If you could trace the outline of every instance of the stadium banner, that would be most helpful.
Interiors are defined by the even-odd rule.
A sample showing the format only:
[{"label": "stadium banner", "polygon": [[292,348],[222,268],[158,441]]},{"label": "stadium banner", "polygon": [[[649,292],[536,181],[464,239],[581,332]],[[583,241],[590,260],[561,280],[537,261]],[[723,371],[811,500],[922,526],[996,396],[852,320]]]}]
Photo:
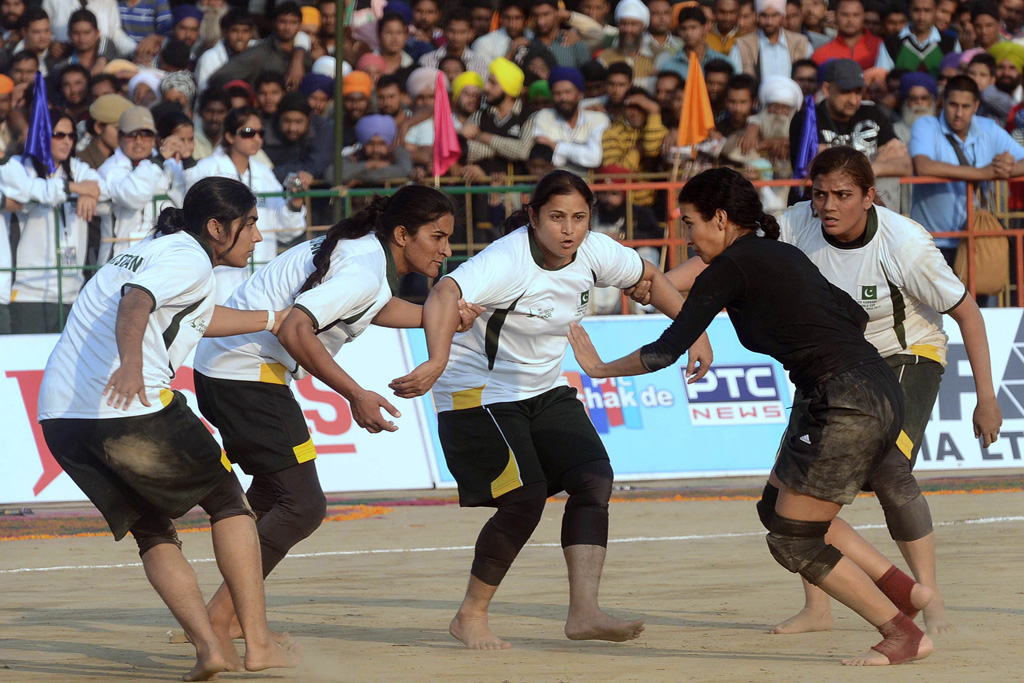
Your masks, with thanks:
[{"label": "stadium banner", "polygon": [[[323,488],[328,492],[399,489],[425,489],[434,486],[433,453],[422,401],[398,399],[386,387],[393,378],[404,375],[413,367],[404,332],[370,326],[359,339],[343,348],[337,360],[365,388],[383,394],[403,415],[395,421],[399,431],[372,435],[355,425],[347,401],[311,376],[293,384],[292,389],[305,414],[318,453],[317,468]],[[58,335],[0,335],[0,403],[4,418],[4,453],[0,457],[0,504],[86,500],[84,495],[62,471],[49,452],[36,419],[38,393],[46,362]],[[191,355],[178,371],[172,386],[184,395],[197,416]],[[250,479],[237,466],[233,468],[246,487]]]},{"label": "stadium banner", "polygon": [[[569,385],[574,386],[609,451],[616,478],[621,481],[769,473],[792,406],[793,388],[779,362],[743,349],[726,314],[718,315],[708,330],[715,354],[711,372],[696,384],[685,385],[685,355],[678,365],[648,375],[614,380],[594,380],[581,373],[570,348],[562,366]],[[1024,322],[1021,309],[983,309],[989,339],[993,372],[1004,422],[1000,439],[987,450],[973,436],[972,415],[975,403],[973,378],[956,322],[947,317],[945,324],[950,335],[949,362],[916,467],[925,470],[1024,467]],[[605,360],[617,358],[658,337],[668,324],[661,315],[595,317],[584,320],[584,325]],[[455,486],[437,437],[436,420],[430,396],[424,397],[434,447],[439,486]],[[427,358],[422,331],[409,331],[413,357],[418,364]]]}]

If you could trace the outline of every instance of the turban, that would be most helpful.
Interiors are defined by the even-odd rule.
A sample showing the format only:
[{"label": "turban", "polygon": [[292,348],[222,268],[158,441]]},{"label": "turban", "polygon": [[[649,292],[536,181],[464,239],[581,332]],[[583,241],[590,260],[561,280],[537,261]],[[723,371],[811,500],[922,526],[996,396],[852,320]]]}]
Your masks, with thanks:
[{"label": "turban", "polygon": [[378,136],[382,137],[385,143],[390,146],[393,142],[396,136],[396,125],[394,119],[390,116],[377,114],[362,117],[356,124],[355,129],[356,138],[360,144],[365,146],[373,137]]},{"label": "turban", "polygon": [[779,76],[768,76],[760,87],[759,98],[764,106],[777,103],[791,107],[795,111],[799,109],[803,100],[803,94],[798,84],[790,78]]},{"label": "turban", "polygon": [[139,72],[139,67],[128,60],[122,59],[116,59],[111,61],[104,67],[103,72],[105,74],[111,74],[117,76],[123,72],[130,72],[133,76]]},{"label": "turban", "polygon": [[982,48],[975,47],[964,51],[960,55],[960,65],[965,68],[975,56],[986,51]]},{"label": "turban", "polygon": [[223,88],[226,90],[236,88],[243,90],[248,98],[250,107],[254,105],[256,100],[254,91],[251,85],[247,81],[240,79],[234,79],[224,84]]},{"label": "turban", "polygon": [[14,86],[13,80],[8,77],[8,76],[0,74],[0,95],[4,95],[12,93]]},{"label": "turban", "polygon": [[203,12],[194,5],[190,4],[183,5],[180,5],[172,10],[173,25],[177,25],[186,18],[192,18],[201,23],[203,19]]},{"label": "turban", "polygon": [[462,90],[468,86],[475,86],[478,88],[483,88],[483,80],[479,74],[473,71],[468,71],[461,74],[452,81],[452,90],[453,100],[457,100]]},{"label": "turban", "polygon": [[925,87],[934,99],[938,99],[938,89],[936,80],[929,74],[921,72],[909,72],[902,75],[900,79],[900,92],[902,100],[906,100],[911,89],[918,86]]},{"label": "turban", "polygon": [[617,24],[623,19],[633,19],[641,21],[645,28],[648,27],[650,19],[650,11],[641,0],[620,0],[615,11],[615,20]]},{"label": "turban", "polygon": [[394,14],[400,17],[407,26],[412,24],[413,20],[413,13],[408,4],[394,0],[389,0],[385,5],[383,14]]},{"label": "turban", "polygon": [[886,83],[886,78],[889,70],[879,67],[872,67],[867,69],[863,72],[865,83],[868,85],[877,82],[884,86]]},{"label": "turban", "polygon": [[[406,92],[414,99],[420,95],[429,92],[433,93],[435,86],[438,72],[438,69],[430,67],[420,67],[411,72],[407,80],[406,87]],[[443,82],[447,90],[449,84],[447,78],[442,74]]]},{"label": "turban", "polygon": [[[306,75],[301,81],[298,89],[308,97],[319,90],[329,98],[333,98],[335,89],[334,79],[328,76],[310,73]],[[349,92],[363,92],[368,98],[372,87],[372,83],[369,76],[362,72],[354,72],[343,80],[343,95]],[[350,80],[354,77],[359,79],[350,86]]]},{"label": "turban", "polygon": [[624,184],[628,182],[628,176],[635,172],[626,167],[619,164],[610,164],[597,169],[597,175],[613,175],[622,177],[610,178],[604,178],[601,182],[608,184]]},{"label": "turban", "polygon": [[944,56],[940,63],[939,71],[947,69],[955,69],[960,70],[962,55],[954,52]]},{"label": "turban", "polygon": [[565,81],[569,82],[582,92],[585,88],[583,75],[579,70],[573,67],[559,66],[552,69],[548,80],[549,85],[552,89],[558,82]]},{"label": "turban", "polygon": [[503,57],[499,57],[492,61],[489,66],[489,73],[494,76],[504,93],[511,97],[517,97],[521,94],[525,77],[522,69],[513,62]]},{"label": "turban", "polygon": [[196,90],[196,84],[194,78],[190,72],[186,71],[180,71],[167,74],[160,83],[159,90],[160,94],[164,94],[167,90],[174,89],[182,93],[186,98],[190,107],[195,98]]},{"label": "turban", "polygon": [[786,7],[786,0],[755,0],[755,4],[756,12],[758,15],[770,9],[775,9],[779,14],[785,15]]},{"label": "turban", "polygon": [[[369,98],[373,87],[371,76],[361,71],[353,71],[342,79],[342,95],[345,96],[352,94],[361,94]],[[310,74],[303,79],[300,89],[308,95],[315,91],[318,87],[312,87],[308,89],[303,87],[309,78],[327,79],[328,77],[317,74]]]},{"label": "turban", "polygon": [[301,9],[301,25],[314,25],[319,29],[321,22],[321,14],[317,8],[308,6],[303,6]]},{"label": "turban", "polygon": [[528,100],[532,102],[539,99],[551,99],[552,95],[550,87],[547,81],[541,80],[537,80],[530,85],[528,89]]},{"label": "turban", "polygon": [[326,55],[317,59],[313,64],[311,71],[311,73],[334,77],[336,73],[336,57]]},{"label": "turban", "polygon": [[[382,56],[371,53],[367,53],[360,57],[356,64],[356,69],[359,71],[368,73],[371,68],[375,67],[382,73],[386,68],[386,64],[384,59]],[[333,73],[331,74],[325,74],[333,77]]]},{"label": "turban", "polygon": [[1024,47],[1016,43],[1007,41],[1003,41],[993,45],[988,51],[996,60],[998,64],[1004,61],[1009,61],[1020,71],[1024,71]]},{"label": "turban", "polygon": [[307,96],[300,92],[293,90],[284,94],[278,106],[278,116],[286,112],[299,112],[307,116],[311,116],[311,108],[309,104]]},{"label": "turban", "polygon": [[160,84],[161,78],[157,71],[152,69],[142,69],[128,81],[129,98],[134,100],[135,92],[139,84],[144,84],[148,86],[159,99],[160,97]]}]

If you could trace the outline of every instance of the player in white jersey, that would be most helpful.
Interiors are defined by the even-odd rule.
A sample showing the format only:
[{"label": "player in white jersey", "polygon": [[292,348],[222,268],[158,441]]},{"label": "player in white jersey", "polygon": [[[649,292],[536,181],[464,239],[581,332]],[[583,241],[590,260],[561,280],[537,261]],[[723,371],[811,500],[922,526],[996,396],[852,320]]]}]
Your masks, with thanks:
[{"label": "player in white jersey", "polygon": [[[833,284],[847,292],[870,315],[865,334],[896,374],[907,397],[907,412],[903,430],[911,442],[909,456],[894,447],[867,483],[867,490],[873,490],[884,510],[887,526],[918,582],[932,589],[934,599],[922,610],[928,633],[955,633],[937,586],[933,529],[929,507],[912,472],[935,401],[946,360],[946,335],[942,327],[942,314],[949,314],[960,327],[975,380],[977,403],[973,418],[976,432],[986,447],[997,438],[1002,419],[993,385],[985,323],[977,306],[921,225],[888,209],[874,205],[873,175],[867,157],[849,147],[836,147],[820,153],[809,171],[813,182],[812,201],[798,204],[782,215],[780,240],[798,246]],[[832,620],[828,595],[804,581],[806,604],[801,612],[773,628],[773,633],[787,634],[831,629]],[[705,268],[699,259],[692,259],[667,275],[681,291],[688,291],[696,275]],[[771,509],[779,491],[773,474],[758,509]],[[841,521],[834,524],[831,533],[856,534]]]},{"label": "player in white jersey", "polygon": [[[390,385],[401,398],[421,395],[431,388],[438,412],[439,432],[447,463],[458,484],[461,506],[494,506],[498,509],[479,534],[466,596],[449,629],[452,635],[473,649],[503,649],[511,646],[490,632],[487,609],[503,577],[539,522],[547,497],[563,490],[569,494],[562,523],[562,541],[570,585],[569,613],[564,632],[568,638],[622,641],[636,638],[644,628],[641,620],[619,620],[601,611],[597,596],[608,536],[608,507],[613,475],[608,455],[583,406],[561,373],[569,323],[583,319],[592,286],[630,288],[644,279],[654,279],[652,304],[674,318],[683,300],[656,268],[608,236],[590,232],[593,194],[582,179],[566,171],[555,171],[540,181],[527,208],[511,216],[504,226],[510,233],[467,261],[433,288],[423,311],[430,360]],[[457,334],[459,296],[488,308],[468,332]],[[703,336],[690,352],[690,373],[698,363],[703,376],[711,359],[710,345]]]},{"label": "player in white jersey", "polygon": [[[451,201],[437,190],[423,186],[405,186],[391,198],[377,197],[368,207],[333,226],[325,235],[294,247],[259,270],[232,294],[226,305],[245,310],[280,309],[294,305],[277,336],[265,332],[201,341],[196,353],[195,380],[200,410],[220,431],[228,459],[254,478],[246,496],[258,517],[263,573],[265,578],[295,544],[312,534],[325,518],[326,502],[315,468],[316,451],[305,418],[289,387],[292,379],[312,374],[348,400],[356,423],[373,434],[398,428],[381,413],[382,408],[397,418],[400,413],[380,394],[361,388],[334,359],[343,345],[359,336],[370,324],[399,328],[421,327],[422,307],[395,297],[400,277],[412,272],[434,278],[443,262],[451,254],[448,241],[455,225]],[[209,611],[215,629],[230,643],[234,612],[228,590],[223,586],[210,602]]]},{"label": "player in white jersey", "polygon": [[[299,654],[279,647],[267,627],[257,534],[252,513],[236,477],[221,462],[221,448],[170,383],[178,367],[204,334],[211,336],[241,334],[276,327],[273,311],[240,311],[214,306],[214,266],[244,267],[260,236],[256,223],[256,199],[244,185],[230,179],[212,178],[201,181],[185,197],[183,209],[164,209],[153,236],[129,248],[102,267],[81,292],[46,367],[39,397],[39,420],[48,446],[58,463],[102,513],[117,541],[130,532],[136,540],[148,579],[196,645],[197,663],[183,680],[206,680],[227,669],[255,670],[296,665]],[[233,649],[224,649],[210,623],[196,577],[183,555],[172,521],[198,504],[210,515],[217,563],[234,596],[247,641],[244,665]]]}]

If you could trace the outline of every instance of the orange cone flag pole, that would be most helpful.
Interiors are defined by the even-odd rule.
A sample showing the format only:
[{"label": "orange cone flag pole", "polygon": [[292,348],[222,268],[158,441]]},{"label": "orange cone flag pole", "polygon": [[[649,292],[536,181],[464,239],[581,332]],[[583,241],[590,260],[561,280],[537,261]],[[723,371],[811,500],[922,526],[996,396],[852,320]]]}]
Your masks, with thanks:
[{"label": "orange cone flag pole", "polygon": [[[677,147],[691,146],[692,159],[696,157],[696,145],[705,140],[708,136],[709,131],[715,127],[710,101],[702,68],[695,53],[691,51],[690,55],[688,72],[679,124]],[[679,162],[678,154],[675,162],[677,170]]]}]

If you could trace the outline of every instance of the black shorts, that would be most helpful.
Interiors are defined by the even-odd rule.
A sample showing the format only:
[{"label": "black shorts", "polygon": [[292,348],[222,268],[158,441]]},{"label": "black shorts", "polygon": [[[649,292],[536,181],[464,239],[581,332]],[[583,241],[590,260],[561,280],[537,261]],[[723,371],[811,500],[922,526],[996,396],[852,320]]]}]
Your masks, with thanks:
[{"label": "black shorts", "polygon": [[562,490],[561,474],[579,465],[598,460],[608,460],[607,452],[574,388],[558,387],[533,398],[438,413],[439,435],[448,467],[457,482],[461,506],[489,505],[498,497],[524,485],[545,481],[550,496]]},{"label": "black shorts", "polygon": [[247,475],[271,474],[316,458],[316,451],[303,413],[288,386],[261,382],[212,378],[195,371],[195,385],[200,411],[220,432],[228,460],[239,465]]},{"label": "black shorts", "polygon": [[[904,392],[906,403],[905,419],[902,429],[911,442],[910,467],[913,468],[923,442],[925,431],[936,401],[944,369],[941,363],[923,357],[904,354],[899,354],[886,359]],[[901,453],[904,458],[909,457]]]},{"label": "black shorts", "polygon": [[160,411],[148,415],[102,419],[49,419],[41,422],[44,438],[55,459],[103,515],[116,539],[122,539],[133,524],[143,516],[158,515],[174,518],[184,515],[233,474],[222,461],[222,450],[204,424],[187,406],[182,395],[175,391],[171,402]]},{"label": "black shorts", "polygon": [[905,411],[903,393],[893,373],[885,362],[876,362],[854,368],[822,382],[795,403],[775,468],[775,475],[787,486],[804,494],[843,505],[850,504],[899,438]]}]

